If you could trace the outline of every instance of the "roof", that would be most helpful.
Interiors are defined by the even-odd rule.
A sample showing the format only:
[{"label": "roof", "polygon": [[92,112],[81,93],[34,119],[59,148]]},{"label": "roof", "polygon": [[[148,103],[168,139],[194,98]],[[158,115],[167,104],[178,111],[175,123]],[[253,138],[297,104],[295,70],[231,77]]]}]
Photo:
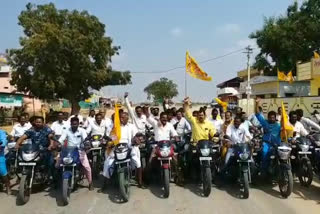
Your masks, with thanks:
[{"label": "roof", "polygon": [[242,78],[236,77],[231,79],[230,79],[217,85],[218,88],[233,87],[240,87],[240,83],[243,82]]}]

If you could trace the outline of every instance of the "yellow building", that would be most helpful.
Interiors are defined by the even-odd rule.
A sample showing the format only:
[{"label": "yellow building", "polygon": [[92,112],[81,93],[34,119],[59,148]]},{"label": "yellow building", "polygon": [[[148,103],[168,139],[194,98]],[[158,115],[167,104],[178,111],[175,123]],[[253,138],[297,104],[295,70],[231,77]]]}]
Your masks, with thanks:
[{"label": "yellow building", "polygon": [[305,80],[310,81],[310,96],[320,96],[320,58],[316,59],[312,58],[310,62],[305,63],[301,63],[297,64],[297,79],[298,81],[302,81]]}]

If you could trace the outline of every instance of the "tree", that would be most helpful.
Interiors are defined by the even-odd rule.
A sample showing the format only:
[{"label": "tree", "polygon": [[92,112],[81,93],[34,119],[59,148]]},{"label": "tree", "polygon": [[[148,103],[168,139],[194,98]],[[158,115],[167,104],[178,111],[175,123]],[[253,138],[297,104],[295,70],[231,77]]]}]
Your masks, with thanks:
[{"label": "tree", "polygon": [[256,40],[261,52],[257,55],[254,67],[260,70],[264,70],[266,75],[276,75],[278,69],[284,71],[288,71],[292,70],[295,74],[296,66],[297,61],[309,61],[313,55],[313,51],[320,51],[320,0],[310,0],[304,2],[299,9],[296,2],[288,7],[286,15],[278,17],[265,18],[264,25],[261,29],[251,34],[249,37]]},{"label": "tree", "polygon": [[153,101],[158,102],[163,99],[166,98],[171,99],[176,96],[178,95],[177,84],[176,85],[173,81],[163,77],[158,80],[151,83],[146,87],[144,88],[144,92],[147,93],[148,98],[149,100],[152,96]]},{"label": "tree", "polygon": [[111,57],[118,53],[120,46],[113,46],[111,37],[105,36],[105,25],[99,21],[97,17],[91,15],[86,11],[78,12],[80,11],[57,10],[53,3],[37,6],[29,3],[19,16],[19,25],[23,27],[24,36],[20,38],[20,42],[21,48],[8,50],[9,62],[13,69],[11,84],[15,85],[18,91],[30,93],[39,98],[44,100],[51,99],[65,98],[71,102],[72,108],[72,114],[79,112],[80,109],[79,102],[90,97],[90,90],[100,90],[102,86],[111,85],[122,85],[129,84],[131,80],[131,76],[129,72],[124,72],[114,71],[111,66]]}]

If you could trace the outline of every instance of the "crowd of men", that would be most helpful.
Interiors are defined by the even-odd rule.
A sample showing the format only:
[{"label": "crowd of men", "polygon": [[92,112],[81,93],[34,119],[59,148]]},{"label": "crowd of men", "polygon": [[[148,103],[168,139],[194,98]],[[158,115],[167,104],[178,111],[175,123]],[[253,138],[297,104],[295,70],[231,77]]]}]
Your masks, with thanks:
[{"label": "crowd of men", "polygon": [[[191,102],[189,98],[185,98],[183,108],[177,109],[164,104],[164,110],[160,113],[159,108],[151,108],[144,106],[137,106],[133,110],[126,92],[125,97],[125,109],[119,109],[121,129],[120,143],[127,143],[132,148],[131,157],[132,163],[137,173],[137,180],[139,187],[143,187],[139,145],[144,139],[143,137],[148,129],[153,129],[155,141],[164,141],[174,139],[177,141],[185,140],[187,135],[191,135],[191,141],[195,143],[201,140],[212,140],[213,137],[221,137],[223,143],[221,154],[226,167],[232,153],[232,144],[247,142],[252,139],[251,130],[262,127],[263,131],[262,160],[262,168],[267,169],[268,163],[268,159],[267,155],[270,148],[270,143],[281,144],[280,133],[281,107],[277,112],[271,111],[267,113],[267,118],[264,117],[259,98],[256,102],[256,112],[248,117],[239,106],[235,112],[228,111],[224,112],[222,108],[218,106],[211,111],[209,116],[206,106],[191,112]],[[9,194],[10,192],[10,181],[6,167],[6,145],[8,141],[16,141],[16,149],[19,149],[23,143],[38,143],[52,151],[59,145],[70,146],[77,146],[79,149],[80,160],[85,172],[89,185],[89,189],[93,191],[91,168],[85,150],[82,144],[89,136],[98,135],[110,137],[111,132],[113,128],[114,114],[110,118],[106,116],[106,111],[101,111],[97,112],[92,109],[86,119],[81,115],[73,115],[67,118],[63,112],[58,113],[57,121],[53,122],[50,127],[44,123],[43,117],[33,117],[29,119],[26,114],[19,117],[19,123],[14,126],[9,136],[2,130],[0,130],[0,174]],[[303,110],[298,109],[289,113],[289,120],[294,128],[294,137],[306,136],[312,131],[320,132],[320,126],[309,118],[304,117]],[[103,188],[108,185],[108,179],[111,179],[114,160],[114,155],[112,150],[106,154],[103,172],[103,175],[106,179]],[[54,156],[52,152],[48,152],[46,159],[53,180],[57,179],[55,171],[59,166],[60,161],[59,156]]]}]

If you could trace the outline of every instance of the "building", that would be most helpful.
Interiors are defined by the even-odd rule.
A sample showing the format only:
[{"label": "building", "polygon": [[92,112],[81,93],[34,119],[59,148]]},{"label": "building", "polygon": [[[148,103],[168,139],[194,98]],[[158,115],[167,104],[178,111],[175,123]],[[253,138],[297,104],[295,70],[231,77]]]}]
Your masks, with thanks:
[{"label": "building", "polygon": [[320,58],[312,58],[310,62],[302,63],[297,63],[297,80],[300,81],[309,81],[310,83],[310,96],[320,96]]},{"label": "building", "polygon": [[221,83],[217,85],[217,95],[221,100],[226,101],[231,105],[236,106],[238,101],[239,93],[240,86],[243,81],[242,78],[236,77]]},{"label": "building", "polygon": [[7,108],[20,107],[24,106],[26,111],[29,112],[35,112],[40,111],[41,107],[41,101],[30,96],[29,95],[17,92],[15,87],[10,84],[11,76],[11,68],[7,63],[7,62],[6,58],[4,54],[0,54],[0,106],[6,107]]}]

